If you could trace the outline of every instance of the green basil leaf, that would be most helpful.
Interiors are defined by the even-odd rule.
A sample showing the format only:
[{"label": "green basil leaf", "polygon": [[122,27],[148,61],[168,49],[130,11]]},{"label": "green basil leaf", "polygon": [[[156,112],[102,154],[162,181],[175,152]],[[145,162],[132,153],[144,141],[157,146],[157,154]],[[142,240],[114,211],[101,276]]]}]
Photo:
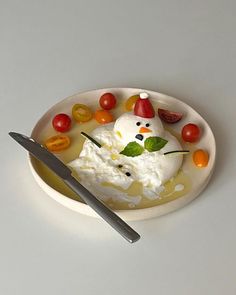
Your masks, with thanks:
[{"label": "green basil leaf", "polygon": [[131,142],[127,144],[123,151],[122,151],[119,153],[129,157],[134,157],[138,156],[142,154],[144,150],[144,148],[136,142],[134,141],[135,142]]},{"label": "green basil leaf", "polygon": [[161,149],[166,145],[168,141],[160,137],[149,137],[145,140],[144,145],[145,149],[149,151],[150,152],[159,151]]}]

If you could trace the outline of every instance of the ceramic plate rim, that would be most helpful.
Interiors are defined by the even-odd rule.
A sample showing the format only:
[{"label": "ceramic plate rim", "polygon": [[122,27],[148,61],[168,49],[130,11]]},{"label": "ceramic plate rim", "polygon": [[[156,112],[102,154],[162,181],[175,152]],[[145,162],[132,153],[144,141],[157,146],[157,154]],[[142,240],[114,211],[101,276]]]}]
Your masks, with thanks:
[{"label": "ceramic plate rim", "polygon": [[[120,210],[114,210],[119,216],[128,221],[135,220],[139,220],[152,218],[160,216],[171,212],[181,208],[186,205],[192,201],[200,195],[207,185],[211,177],[214,170],[215,165],[216,151],[216,144],[214,135],[211,128],[206,120],[196,111],[189,105],[183,101],[174,97],[161,93],[151,90],[142,89],[138,88],[120,87],[114,87],[112,88],[105,88],[82,91],[70,96],[63,99],[58,102],[50,107],[41,117],[37,122],[32,130],[31,135],[33,138],[35,133],[46,116],[57,106],[65,102],[83,94],[97,91],[102,92],[113,91],[117,91],[138,92],[145,91],[152,95],[152,93],[159,97],[167,98],[187,106],[190,110],[195,112],[205,123],[209,129],[211,133],[213,140],[213,147],[214,153],[213,164],[205,181],[201,189],[194,193],[191,192],[181,197],[169,202],[159,205],[147,208],[138,209]],[[28,160],[30,168],[34,178],[43,191],[52,198],[64,206],[72,210],[92,217],[96,217],[100,218],[97,213],[86,204],[75,200],[70,198],[53,188],[43,180],[43,179],[37,172],[34,167],[33,160],[32,162],[33,157],[28,153]]]}]

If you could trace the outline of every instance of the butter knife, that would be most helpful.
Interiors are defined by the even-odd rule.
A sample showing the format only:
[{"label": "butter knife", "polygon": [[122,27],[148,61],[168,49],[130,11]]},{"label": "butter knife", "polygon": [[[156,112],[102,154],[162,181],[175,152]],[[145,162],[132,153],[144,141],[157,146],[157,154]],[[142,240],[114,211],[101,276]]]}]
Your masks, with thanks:
[{"label": "butter knife", "polygon": [[104,203],[99,200],[92,194],[72,176],[72,171],[61,161],[53,154],[32,138],[26,136],[15,132],[9,132],[10,136],[21,145],[34,157],[41,161],[63,180],[65,184],[69,187],[76,193],[111,226],[122,236],[131,243],[133,243],[140,239],[140,235],[135,231],[116,214],[107,207]]}]

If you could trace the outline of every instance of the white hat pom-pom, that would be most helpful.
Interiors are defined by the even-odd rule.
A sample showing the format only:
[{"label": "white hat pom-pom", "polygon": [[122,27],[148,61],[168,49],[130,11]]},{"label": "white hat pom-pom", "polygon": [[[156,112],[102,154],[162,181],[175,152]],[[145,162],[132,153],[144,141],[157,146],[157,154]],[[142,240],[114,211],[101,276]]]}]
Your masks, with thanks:
[{"label": "white hat pom-pom", "polygon": [[148,93],[144,92],[141,92],[143,93],[139,93],[141,94],[139,95],[141,99],[147,99],[149,97]]}]

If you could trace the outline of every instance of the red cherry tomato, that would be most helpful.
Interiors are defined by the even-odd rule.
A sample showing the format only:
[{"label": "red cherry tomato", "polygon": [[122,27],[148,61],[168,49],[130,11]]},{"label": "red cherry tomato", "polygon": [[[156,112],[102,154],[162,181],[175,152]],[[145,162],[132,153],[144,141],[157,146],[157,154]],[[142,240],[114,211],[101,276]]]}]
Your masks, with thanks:
[{"label": "red cherry tomato", "polygon": [[59,132],[67,132],[71,127],[71,119],[67,114],[61,113],[55,116],[52,121],[52,124],[55,130]]},{"label": "red cherry tomato", "polygon": [[185,142],[192,142],[190,143],[197,142],[200,138],[201,131],[200,129],[196,124],[190,123],[186,125],[185,125],[182,130],[182,137]]},{"label": "red cherry tomato", "polygon": [[99,102],[101,107],[106,110],[109,110],[115,107],[116,105],[116,100],[115,96],[111,93],[107,93],[103,94],[100,98]]},{"label": "red cherry tomato", "polygon": [[161,119],[165,122],[170,123],[172,124],[177,122],[181,120],[183,115],[181,113],[177,112],[170,111],[165,109],[158,108],[158,114]]},{"label": "red cherry tomato", "polygon": [[97,110],[95,113],[95,118],[98,123],[103,124],[109,123],[113,121],[113,117],[111,113],[109,111],[105,110]]}]

